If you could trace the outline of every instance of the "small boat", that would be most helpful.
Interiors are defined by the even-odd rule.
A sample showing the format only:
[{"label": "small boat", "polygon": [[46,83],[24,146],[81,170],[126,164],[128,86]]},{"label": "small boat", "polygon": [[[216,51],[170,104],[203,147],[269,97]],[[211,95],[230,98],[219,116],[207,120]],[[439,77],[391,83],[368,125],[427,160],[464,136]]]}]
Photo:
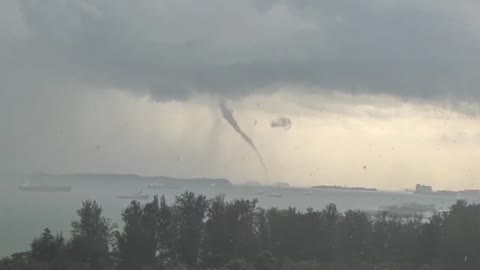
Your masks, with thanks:
[{"label": "small boat", "polygon": [[278,198],[283,197],[283,194],[268,194],[267,197],[273,197]]},{"label": "small boat", "polygon": [[151,183],[147,185],[148,190],[149,189],[178,189],[179,187],[180,186],[172,185],[170,183],[170,185],[162,183]]},{"label": "small boat", "polygon": [[21,191],[38,192],[70,192],[72,188],[71,186],[61,185],[41,184],[39,184],[33,185],[28,182],[25,182],[25,183],[21,185],[18,187]]},{"label": "small boat", "polygon": [[303,195],[308,196],[313,195],[313,193],[309,191],[307,191],[303,193],[305,194]]},{"label": "small boat", "polygon": [[122,199],[139,200],[145,200],[149,198],[149,194],[139,193],[138,194],[126,195],[119,195],[115,197],[118,199]]},{"label": "small boat", "polygon": [[138,200],[145,200],[149,198],[150,197],[149,195],[144,193],[142,188],[137,193],[129,195],[120,195],[116,196],[117,199],[121,199]]}]

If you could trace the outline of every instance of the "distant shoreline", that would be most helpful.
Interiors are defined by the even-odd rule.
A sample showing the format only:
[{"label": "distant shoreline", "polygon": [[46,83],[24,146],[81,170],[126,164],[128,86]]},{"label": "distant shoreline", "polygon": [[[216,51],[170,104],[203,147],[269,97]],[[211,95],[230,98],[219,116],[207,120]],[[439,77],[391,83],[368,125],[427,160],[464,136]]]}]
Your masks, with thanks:
[{"label": "distant shoreline", "polygon": [[40,173],[38,174],[31,174],[27,176],[29,180],[38,181],[46,180],[71,181],[135,181],[141,183],[173,185],[202,185],[214,187],[231,187],[232,183],[228,179],[222,178],[207,178],[203,177],[199,178],[181,178],[161,176],[144,176],[133,174],[109,174],[83,173],[61,174],[54,174]]},{"label": "distant shoreline", "polygon": [[312,188],[317,189],[337,190],[358,191],[367,191],[374,192],[379,191],[375,188],[356,187],[332,186],[322,185],[321,185],[317,186],[312,186]]}]

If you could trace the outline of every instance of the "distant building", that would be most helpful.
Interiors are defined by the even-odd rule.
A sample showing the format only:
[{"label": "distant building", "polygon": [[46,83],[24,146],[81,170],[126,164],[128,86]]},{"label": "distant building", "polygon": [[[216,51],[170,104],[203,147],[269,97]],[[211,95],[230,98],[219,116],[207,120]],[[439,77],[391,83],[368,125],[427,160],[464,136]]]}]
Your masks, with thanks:
[{"label": "distant building", "polygon": [[433,193],[433,190],[431,186],[424,185],[418,184],[416,186],[415,193],[422,194],[429,194]]},{"label": "distant building", "polygon": [[277,187],[283,187],[281,188],[289,187],[289,184],[285,182],[276,182],[272,184],[272,186]]}]

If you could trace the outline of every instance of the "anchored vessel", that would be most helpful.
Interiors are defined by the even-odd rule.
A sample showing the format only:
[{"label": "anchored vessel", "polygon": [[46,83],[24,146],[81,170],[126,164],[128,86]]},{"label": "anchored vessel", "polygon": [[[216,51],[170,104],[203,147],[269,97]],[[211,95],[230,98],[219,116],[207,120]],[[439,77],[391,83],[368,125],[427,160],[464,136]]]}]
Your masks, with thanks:
[{"label": "anchored vessel", "polygon": [[19,189],[23,191],[40,192],[70,192],[72,188],[71,186],[61,185],[41,184],[37,184],[33,185],[28,182],[25,182],[25,183],[19,186]]}]

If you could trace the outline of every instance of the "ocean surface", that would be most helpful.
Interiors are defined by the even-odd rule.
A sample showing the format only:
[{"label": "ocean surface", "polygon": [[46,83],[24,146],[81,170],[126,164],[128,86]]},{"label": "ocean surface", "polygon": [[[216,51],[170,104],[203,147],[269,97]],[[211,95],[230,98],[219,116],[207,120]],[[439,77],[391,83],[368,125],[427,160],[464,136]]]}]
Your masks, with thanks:
[{"label": "ocean surface", "polygon": [[[121,212],[129,204],[129,200],[125,200],[114,198],[119,195],[127,195],[135,193],[139,190],[139,183],[125,179],[118,181],[66,181],[61,183],[73,186],[71,192],[27,192],[19,190],[18,186],[22,184],[22,179],[10,178],[12,179],[0,179],[0,257],[27,250],[33,238],[38,236],[47,226],[54,232],[62,232],[68,239],[71,222],[77,219],[76,211],[81,207],[81,202],[85,200],[96,200],[103,206],[105,216],[121,225]],[[306,210],[307,208],[322,209],[329,203],[335,203],[340,211],[351,209],[362,210],[377,210],[380,206],[399,205],[410,203],[433,204],[437,210],[445,210],[456,201],[456,197],[413,194],[404,192],[376,192],[306,189],[290,189],[260,186],[235,186],[222,188],[208,187],[191,189],[184,187],[177,189],[143,189],[145,193],[152,195],[165,195],[169,202],[173,202],[176,195],[188,190],[211,198],[219,194],[224,194],[227,200],[239,198],[251,199],[258,198],[259,206],[265,208],[275,207],[282,208],[294,207],[300,210]],[[274,195],[283,197],[271,197],[267,195]]]}]

